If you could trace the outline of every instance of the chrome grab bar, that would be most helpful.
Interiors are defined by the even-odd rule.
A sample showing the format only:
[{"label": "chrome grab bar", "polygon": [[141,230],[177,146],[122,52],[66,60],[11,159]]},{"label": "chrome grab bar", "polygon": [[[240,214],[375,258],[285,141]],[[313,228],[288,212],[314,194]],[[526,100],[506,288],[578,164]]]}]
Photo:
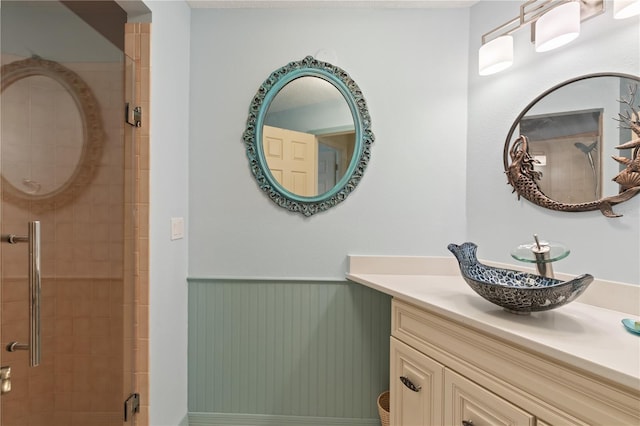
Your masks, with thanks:
[{"label": "chrome grab bar", "polygon": [[12,342],[7,345],[7,351],[12,352],[19,350],[29,350],[30,366],[35,367],[39,365],[41,358],[41,323],[40,308],[41,294],[40,241],[40,221],[29,222],[28,236],[19,236],[11,234],[7,236],[7,241],[11,244],[16,244],[22,242],[27,242],[29,246],[29,269],[28,273],[29,285],[29,316],[30,320],[29,331],[29,344],[20,343],[16,341]]}]

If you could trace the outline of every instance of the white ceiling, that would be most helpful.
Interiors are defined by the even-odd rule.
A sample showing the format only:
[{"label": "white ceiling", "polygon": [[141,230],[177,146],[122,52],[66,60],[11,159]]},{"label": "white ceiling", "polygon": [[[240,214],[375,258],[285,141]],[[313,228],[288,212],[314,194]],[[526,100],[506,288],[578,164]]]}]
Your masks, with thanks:
[{"label": "white ceiling", "polygon": [[191,8],[324,8],[425,8],[452,8],[469,7],[478,2],[480,0],[186,0]]}]

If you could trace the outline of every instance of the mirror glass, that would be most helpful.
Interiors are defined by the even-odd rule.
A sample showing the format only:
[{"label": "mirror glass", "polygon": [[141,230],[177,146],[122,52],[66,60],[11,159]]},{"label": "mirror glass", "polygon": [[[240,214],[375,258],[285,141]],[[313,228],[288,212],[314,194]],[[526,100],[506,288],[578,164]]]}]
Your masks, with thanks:
[{"label": "mirror glass", "polygon": [[263,150],[268,167],[275,180],[287,190],[298,196],[311,197],[323,194],[332,189],[345,175],[353,157],[355,145],[355,127],[350,108],[345,99],[338,89],[326,80],[313,76],[304,76],[287,83],[275,96],[267,111],[262,129],[263,133]]},{"label": "mirror glass", "polygon": [[34,208],[47,208],[53,203],[60,207],[78,196],[96,175],[103,149],[104,133],[99,106],[91,88],[75,72],[59,63],[35,56],[30,58],[10,62],[2,66],[2,94],[1,101],[2,127],[0,133],[2,138],[1,175],[4,199],[18,205],[28,205]]},{"label": "mirror glass", "polygon": [[301,61],[292,62],[273,72],[258,90],[250,106],[246,129],[243,136],[251,170],[261,189],[270,199],[281,207],[308,216],[328,209],[345,200],[355,188],[361,179],[370,157],[370,147],[374,140],[366,102],[358,86],[345,71],[333,65],[307,56]]},{"label": "mirror glass", "polygon": [[620,158],[632,159],[637,154],[637,150],[619,147],[639,136],[632,136],[631,126],[619,120],[638,106],[638,96],[634,94],[640,83],[638,77],[621,74],[597,74],[580,77],[561,84],[544,93],[528,105],[515,121],[506,140],[504,151],[505,170],[509,173],[514,167],[514,144],[519,137],[526,136],[532,176],[540,194],[529,193],[521,187],[514,185],[518,194],[535,203],[547,208],[565,211],[583,211],[607,208],[636,194],[619,195],[631,187],[621,182],[618,176],[627,166]]}]

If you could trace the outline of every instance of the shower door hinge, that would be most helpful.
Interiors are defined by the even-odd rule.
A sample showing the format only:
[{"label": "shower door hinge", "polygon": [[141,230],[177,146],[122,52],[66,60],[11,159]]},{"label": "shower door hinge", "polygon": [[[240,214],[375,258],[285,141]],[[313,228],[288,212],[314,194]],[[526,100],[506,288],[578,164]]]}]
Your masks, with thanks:
[{"label": "shower door hinge", "polygon": [[124,405],[124,421],[127,422],[132,416],[140,411],[140,395],[137,393],[133,393],[125,400]]},{"label": "shower door hinge", "polygon": [[137,127],[141,127],[142,113],[142,108],[139,106],[135,107],[132,109],[128,101],[125,106],[125,119],[126,123],[132,126]]}]

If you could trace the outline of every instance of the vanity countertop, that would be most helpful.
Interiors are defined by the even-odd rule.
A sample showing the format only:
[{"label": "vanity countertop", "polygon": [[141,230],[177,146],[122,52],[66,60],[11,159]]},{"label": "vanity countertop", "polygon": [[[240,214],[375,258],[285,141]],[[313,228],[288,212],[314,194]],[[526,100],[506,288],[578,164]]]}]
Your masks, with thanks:
[{"label": "vanity countertop", "polygon": [[430,263],[414,258],[406,262],[406,258],[387,270],[384,265],[391,264],[389,258],[350,257],[350,271],[347,275],[348,279],[475,329],[485,332],[549,357],[587,371],[633,389],[640,390],[640,336],[626,330],[620,320],[627,318],[640,319],[627,313],[575,301],[554,310],[521,315],[509,313],[479,296],[464,281],[455,262],[441,259]]}]

